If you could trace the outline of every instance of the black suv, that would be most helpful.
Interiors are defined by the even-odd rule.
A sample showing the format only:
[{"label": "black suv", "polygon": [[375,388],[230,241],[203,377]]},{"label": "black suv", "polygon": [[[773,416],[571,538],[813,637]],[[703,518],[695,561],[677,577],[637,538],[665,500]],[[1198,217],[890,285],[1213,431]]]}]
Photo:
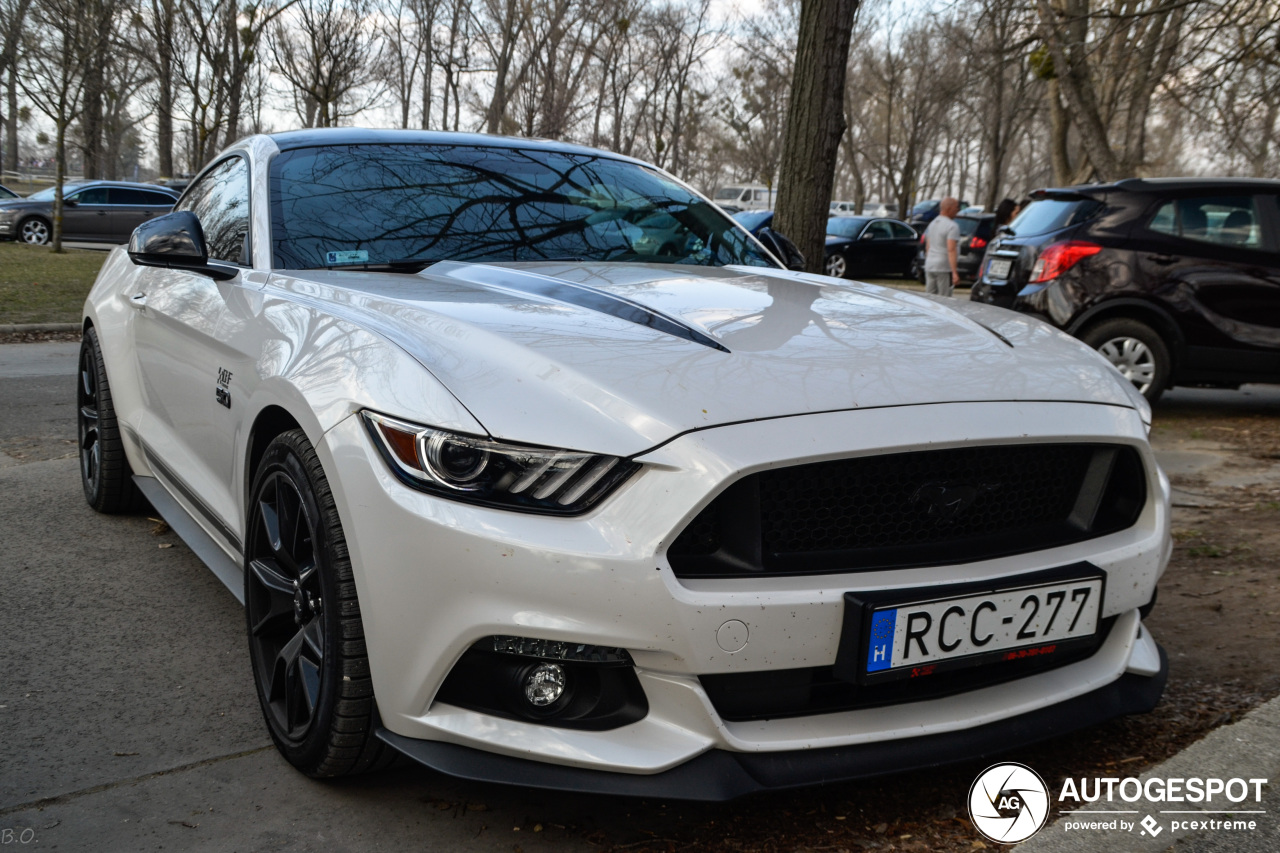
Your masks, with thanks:
[{"label": "black suv", "polygon": [[1152,401],[1174,384],[1233,387],[1245,382],[1280,382],[1280,181],[1233,179],[1129,179],[1115,183],[1036,191],[1026,209],[991,242],[970,298],[1034,314],[1098,349]]}]

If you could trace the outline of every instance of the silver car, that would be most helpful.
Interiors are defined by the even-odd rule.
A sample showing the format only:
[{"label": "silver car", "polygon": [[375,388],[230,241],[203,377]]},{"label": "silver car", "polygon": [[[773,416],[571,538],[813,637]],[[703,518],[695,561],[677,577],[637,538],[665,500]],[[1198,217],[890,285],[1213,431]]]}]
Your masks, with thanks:
[{"label": "silver car", "polygon": [[[178,197],[177,193],[165,187],[129,182],[90,181],[64,184],[63,239],[90,242],[123,243],[140,223],[170,212]],[[0,239],[14,239],[31,244],[42,245],[51,242],[55,187],[50,187],[26,197],[0,200]]]}]

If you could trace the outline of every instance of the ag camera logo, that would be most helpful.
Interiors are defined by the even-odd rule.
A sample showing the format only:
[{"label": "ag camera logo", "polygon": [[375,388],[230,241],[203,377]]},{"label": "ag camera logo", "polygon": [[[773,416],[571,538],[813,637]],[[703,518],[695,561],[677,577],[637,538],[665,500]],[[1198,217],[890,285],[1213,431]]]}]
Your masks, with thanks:
[{"label": "ag camera logo", "polygon": [[1050,809],[1050,800],[1047,786],[1039,774],[1025,765],[1014,763],[1002,763],[991,766],[978,776],[971,788],[969,796],[969,811],[972,824],[983,836],[996,843],[1011,844],[1021,842],[1036,834],[1045,825]]}]

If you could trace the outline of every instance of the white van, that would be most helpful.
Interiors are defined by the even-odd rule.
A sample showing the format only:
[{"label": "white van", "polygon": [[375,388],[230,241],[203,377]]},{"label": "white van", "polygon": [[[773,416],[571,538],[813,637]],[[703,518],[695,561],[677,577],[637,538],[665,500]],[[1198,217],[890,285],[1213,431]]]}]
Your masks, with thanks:
[{"label": "white van", "polygon": [[721,208],[731,213],[746,210],[768,210],[774,207],[777,193],[776,188],[772,190],[763,185],[740,185],[722,187],[715,192],[712,198]]}]

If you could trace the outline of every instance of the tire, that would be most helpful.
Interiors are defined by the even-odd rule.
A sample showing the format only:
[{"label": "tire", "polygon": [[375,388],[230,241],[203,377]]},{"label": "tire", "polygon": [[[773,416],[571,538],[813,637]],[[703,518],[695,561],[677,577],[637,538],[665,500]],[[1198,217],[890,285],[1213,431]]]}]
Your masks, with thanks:
[{"label": "tire", "polygon": [[396,755],[376,737],[378,719],[351,563],[333,496],[316,453],[301,429],[276,436],[266,449],[254,478],[246,528],[245,607],[250,654],[257,693],[270,735],[282,755],[301,772],[316,778],[330,778],[381,769]]},{"label": "tire", "polygon": [[52,238],[52,228],[48,220],[41,217],[33,216],[25,219],[19,224],[18,231],[19,238],[22,242],[32,245],[48,245]]},{"label": "tire", "polygon": [[132,479],[132,472],[125,453],[96,331],[90,326],[83,335],[77,380],[77,403],[78,447],[82,483],[87,503],[96,511],[109,514],[137,512],[144,507],[144,500]]},{"label": "tire", "polygon": [[840,252],[834,252],[826,257],[824,268],[825,272],[828,276],[840,278],[846,278],[848,271],[848,264],[846,259]]},{"label": "tire", "polygon": [[1152,403],[1156,402],[1168,386],[1171,374],[1171,358],[1168,346],[1157,332],[1142,322],[1126,318],[1118,318],[1104,321],[1088,329],[1080,339],[1096,350],[1115,366]]}]

